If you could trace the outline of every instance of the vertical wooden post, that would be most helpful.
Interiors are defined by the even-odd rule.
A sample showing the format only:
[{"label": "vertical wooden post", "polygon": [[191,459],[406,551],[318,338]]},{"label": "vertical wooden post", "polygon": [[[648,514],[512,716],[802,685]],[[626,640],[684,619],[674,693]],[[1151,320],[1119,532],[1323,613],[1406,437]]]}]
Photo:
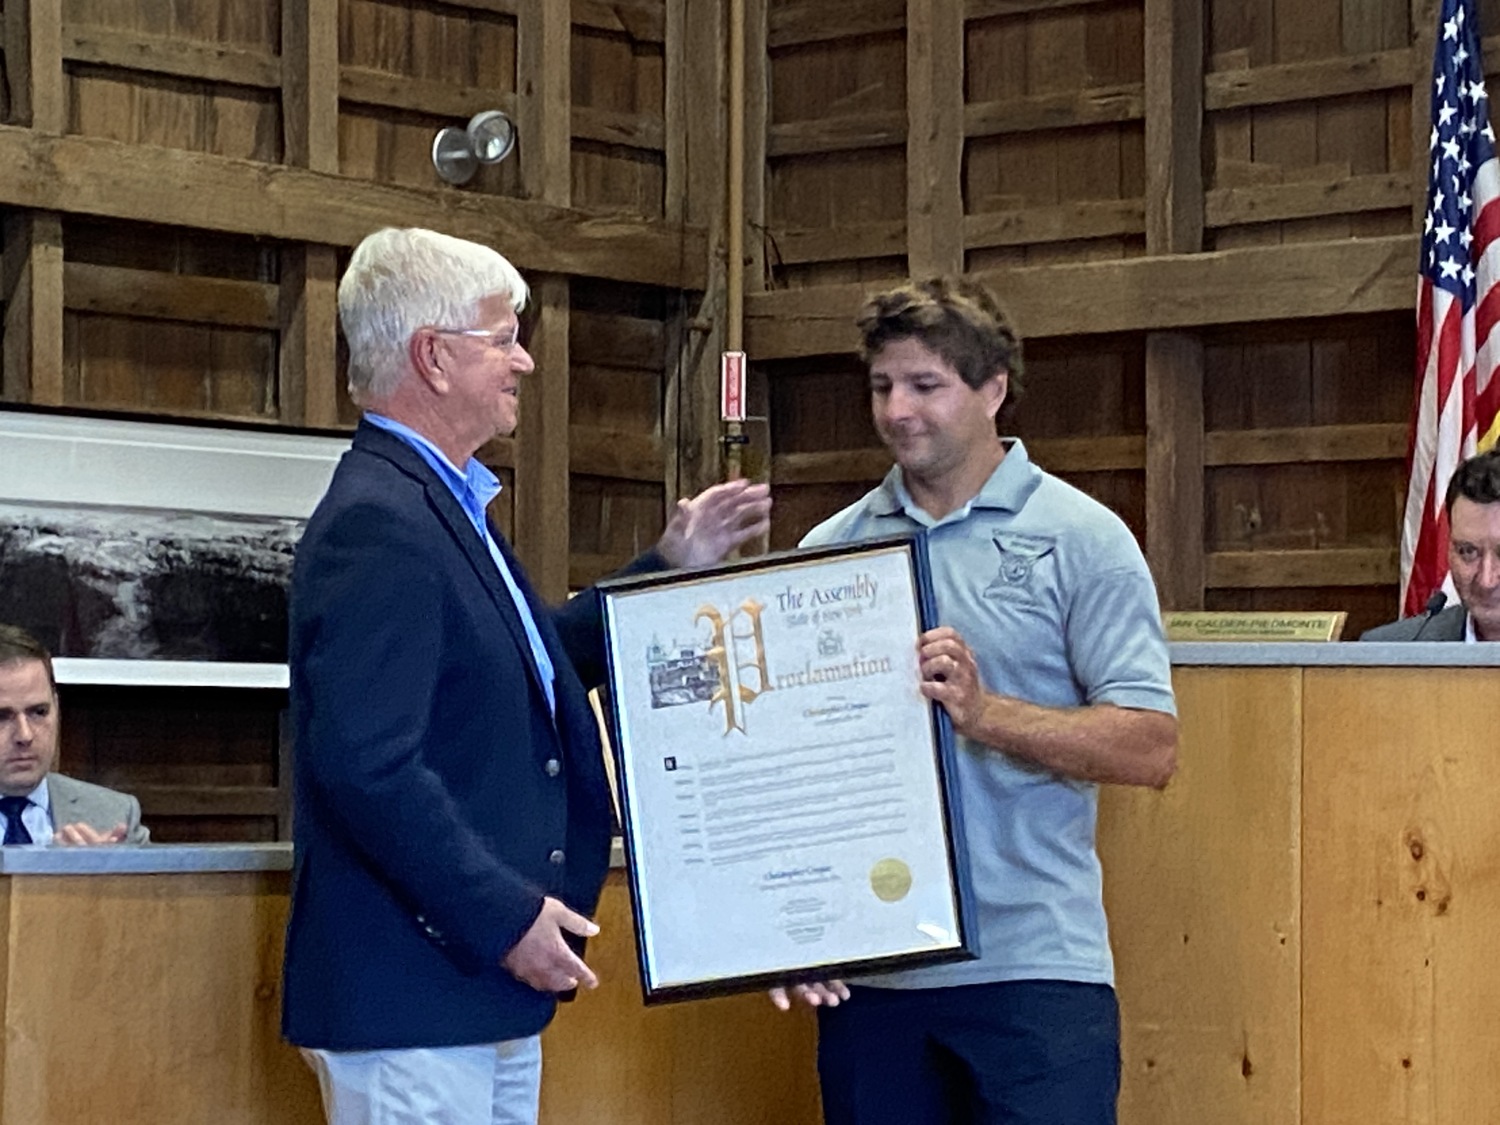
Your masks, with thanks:
[{"label": "vertical wooden post", "polygon": [[708,229],[707,279],[703,293],[683,293],[668,330],[671,346],[662,435],[666,464],[665,501],[669,507],[678,496],[691,495],[720,478],[719,357],[727,342],[727,276],[735,266],[728,261],[727,164],[723,145],[727,132],[725,5],[699,3],[694,0],[668,0],[666,12],[666,134],[681,137],[681,144],[668,148],[666,219]]},{"label": "vertical wooden post", "polygon": [[282,422],[316,428],[332,428],[339,423],[336,352],[337,348],[337,259],[333,247],[308,244],[284,246],[281,256],[279,317],[280,325],[278,396]]},{"label": "vertical wooden post", "polygon": [[1204,201],[1201,148],[1204,80],[1203,45],[1203,6],[1200,0],[1145,0],[1145,135],[1147,179],[1145,209],[1148,254],[1190,253],[1202,249]]},{"label": "vertical wooden post", "polygon": [[[744,0],[743,31],[744,80],[741,101],[744,116],[742,168],[743,204],[738,215],[730,215],[744,233],[745,245],[738,261],[730,261],[731,273],[743,278],[746,292],[763,292],[768,286],[769,273],[765,258],[766,232],[769,221],[766,195],[769,186],[766,147],[770,109],[769,0]],[[746,386],[747,424],[742,428],[748,443],[738,447],[742,474],[755,479],[769,479],[773,448],[768,418],[772,389],[767,373],[751,354],[747,359]],[[716,422],[719,383],[716,369],[713,384]],[[763,545],[747,547],[747,554],[765,549]],[[743,328],[743,312],[738,321]],[[732,475],[726,465],[725,476]],[[731,102],[730,113],[737,111]]]},{"label": "vertical wooden post", "polygon": [[[2,390],[6,399],[58,406],[64,402],[63,294],[63,237],[61,216],[51,211],[17,212],[4,224],[4,268],[0,272],[0,289],[6,302]],[[10,0],[4,11],[6,53],[15,119],[42,133],[61,134],[67,127],[66,79],[61,50],[62,0]]]},{"label": "vertical wooden post", "polygon": [[1203,344],[1196,334],[1156,332],[1146,338],[1147,500],[1147,555],[1164,609],[1198,609],[1204,605],[1204,483]]},{"label": "vertical wooden post", "polygon": [[[1200,608],[1204,601],[1204,488],[1203,345],[1198,335],[1181,333],[1147,333],[1145,344],[1147,454],[1146,459],[1146,554],[1155,576],[1164,608]],[[1145,0],[1146,253],[1156,255],[1193,253],[1202,249],[1204,201],[1201,162],[1204,72],[1202,0]]]},{"label": "vertical wooden post", "polygon": [[0,295],[5,299],[3,364],[4,399],[44,405],[63,405],[64,397],[63,314],[63,252],[61,217],[51,212],[16,212],[4,222],[4,269],[0,273]]},{"label": "vertical wooden post", "polygon": [[[333,247],[309,244],[284,245],[281,256],[278,397],[281,420],[298,426],[331,427],[338,423],[336,320],[337,258]],[[319,172],[338,173],[338,167],[339,0],[308,0],[282,6],[282,95],[286,164]]]},{"label": "vertical wooden post", "polygon": [[908,269],[913,277],[960,274],[964,267],[962,164],[964,141],[964,17],[962,0],[908,0],[906,57],[908,131],[906,156]]},{"label": "vertical wooden post", "polygon": [[[565,275],[544,274],[531,278],[533,311],[530,346],[537,370],[523,384],[515,463],[515,547],[537,589],[548,600],[561,601],[567,594],[570,550],[569,503],[569,353],[570,283]],[[571,22],[569,5],[547,0],[526,0],[518,15],[518,44],[520,133],[518,147],[522,163],[522,178],[527,196],[566,206],[571,198]]]},{"label": "vertical wooden post", "polygon": [[[745,233],[746,243],[742,261],[730,266],[742,271],[746,292],[760,292],[766,290],[768,273],[765,258],[767,167],[766,145],[769,123],[769,96],[770,66],[768,36],[769,0],[744,0],[744,48],[745,73],[742,106],[744,117],[744,152],[743,205],[737,220]],[[729,110],[732,115],[738,108],[731,104]]]},{"label": "vertical wooden post", "polygon": [[1427,204],[1429,150],[1432,121],[1432,73],[1439,6],[1437,0],[1410,0],[1413,83],[1411,120],[1412,134],[1411,143],[1412,165],[1410,177],[1413,188],[1413,219],[1417,230],[1422,230]]}]

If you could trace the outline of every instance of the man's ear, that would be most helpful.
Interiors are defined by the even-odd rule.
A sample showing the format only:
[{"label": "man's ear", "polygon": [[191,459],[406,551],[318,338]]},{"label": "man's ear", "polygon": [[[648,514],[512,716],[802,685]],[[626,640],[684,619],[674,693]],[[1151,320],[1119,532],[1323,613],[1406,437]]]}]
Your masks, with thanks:
[{"label": "man's ear", "polygon": [[447,376],[442,367],[446,358],[440,337],[434,332],[420,328],[411,334],[408,344],[408,358],[412,369],[424,383],[440,394],[445,393],[449,385]]},{"label": "man's ear", "polygon": [[1001,369],[980,386],[980,392],[985,398],[985,405],[988,416],[994,421],[1008,394],[1008,371]]}]

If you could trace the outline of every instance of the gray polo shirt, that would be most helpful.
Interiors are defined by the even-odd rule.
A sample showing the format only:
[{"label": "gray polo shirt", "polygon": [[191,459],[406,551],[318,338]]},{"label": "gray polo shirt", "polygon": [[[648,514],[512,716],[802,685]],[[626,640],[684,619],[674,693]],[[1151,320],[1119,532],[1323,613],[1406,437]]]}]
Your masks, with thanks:
[{"label": "gray polo shirt", "polygon": [[[1088,496],[1032,464],[1020,440],[1006,439],[1007,454],[975,499],[937,522],[910,500],[897,466],[875,490],[808,533],[804,547],[927,530],[938,623],[956,628],[976,654],[984,686],[992,691],[1049,707],[1066,708],[1098,703],[1175,713],[1168,654],[1154,584],[1135,539],[1117,516]],[[1097,785],[1063,778],[991,748],[959,738],[957,775],[979,925],[980,960],[872,977],[863,983],[894,987],[930,987],[1043,978],[1112,984],[1113,972],[1095,843]]]}]

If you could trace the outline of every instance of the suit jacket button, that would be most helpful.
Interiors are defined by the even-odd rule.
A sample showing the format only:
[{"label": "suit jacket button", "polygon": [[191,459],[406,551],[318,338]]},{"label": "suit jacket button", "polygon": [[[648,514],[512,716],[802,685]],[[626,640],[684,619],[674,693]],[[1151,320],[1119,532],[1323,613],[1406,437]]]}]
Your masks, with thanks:
[{"label": "suit jacket button", "polygon": [[566,857],[563,849],[555,849],[548,855],[549,862],[555,865],[560,865],[564,863]]},{"label": "suit jacket button", "polygon": [[545,771],[549,777],[555,777],[559,775],[561,768],[561,762],[554,758],[548,760],[545,764]]}]

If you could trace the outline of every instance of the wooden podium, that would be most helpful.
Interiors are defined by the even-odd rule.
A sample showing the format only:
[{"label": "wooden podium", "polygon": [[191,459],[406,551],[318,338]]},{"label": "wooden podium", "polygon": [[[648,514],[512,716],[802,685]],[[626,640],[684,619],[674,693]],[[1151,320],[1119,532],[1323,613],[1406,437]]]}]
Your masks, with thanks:
[{"label": "wooden podium", "polygon": [[[282,941],[288,905],[289,845],[225,845],[97,849],[5,849],[0,852],[0,1012],[0,1121],[10,1125],[319,1125],[323,1121],[315,1076],[279,1035]],[[640,1000],[627,892],[617,871],[607,886],[590,957],[604,984],[563,1009],[545,1035],[542,1125],[816,1125],[819,1119],[810,1013],[777,1013],[762,994],[647,1010]]]},{"label": "wooden podium", "polygon": [[[1500,1092],[1500,978],[1493,951],[1500,922],[1500,762],[1489,716],[1500,696],[1500,645],[1174,645],[1181,727],[1180,774],[1165,792],[1107,789],[1101,804],[1100,844],[1123,1016],[1124,1077],[1120,1118],[1124,1125],[1333,1125],[1339,1121],[1455,1125],[1494,1120]],[[279,1036],[280,962],[291,849],[284,845],[1,850],[0,1121],[22,1125],[220,1125],[311,1125],[321,1121],[313,1075]],[[645,1010],[640,999],[626,891],[615,871],[599,910],[603,933],[589,948],[603,987],[564,1007],[545,1037],[543,1125],[815,1125],[819,1120],[811,1014],[781,1015],[759,994]]]},{"label": "wooden podium", "polygon": [[1494,951],[1500,916],[1500,759],[1492,724],[1500,686],[1500,645],[1210,645],[1174,645],[1175,681],[1181,718],[1180,773],[1164,793],[1110,789],[1101,803],[1100,841],[1123,1018],[1124,1078],[1119,1120],[1126,1125],[1328,1125],[1341,1122],[1459,1125],[1494,1120],[1500,1095],[1500,979]]}]

